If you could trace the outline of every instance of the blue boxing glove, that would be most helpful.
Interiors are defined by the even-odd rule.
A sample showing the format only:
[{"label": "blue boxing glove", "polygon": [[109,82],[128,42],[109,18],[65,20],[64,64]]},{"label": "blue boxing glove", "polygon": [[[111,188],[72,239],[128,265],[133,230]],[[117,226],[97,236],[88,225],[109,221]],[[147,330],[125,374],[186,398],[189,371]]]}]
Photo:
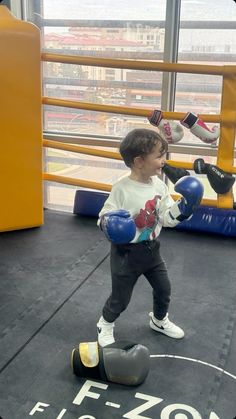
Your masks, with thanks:
[{"label": "blue boxing glove", "polygon": [[136,228],[135,223],[129,212],[126,210],[121,209],[121,210],[107,212],[101,216],[100,226],[108,240],[116,244],[124,244],[129,242],[133,240],[135,236],[136,232]]},{"label": "blue boxing glove", "polygon": [[204,188],[202,184],[196,177],[190,176],[184,176],[177,181],[174,188],[176,192],[180,193],[183,197],[179,200],[176,203],[180,212],[180,214],[175,218],[179,221],[182,221],[190,217],[200,203],[204,192]]}]

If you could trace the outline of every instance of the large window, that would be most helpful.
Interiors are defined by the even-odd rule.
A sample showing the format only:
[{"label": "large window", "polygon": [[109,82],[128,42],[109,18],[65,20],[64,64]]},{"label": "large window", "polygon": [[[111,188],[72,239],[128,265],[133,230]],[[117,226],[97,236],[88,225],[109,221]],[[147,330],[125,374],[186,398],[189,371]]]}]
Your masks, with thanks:
[{"label": "large window", "polygon": [[[148,2],[148,8],[143,2],[120,0],[114,2],[110,0],[90,1],[85,0],[79,2],[71,0],[66,3],[62,1],[45,0],[41,4],[40,14],[43,18],[41,22],[43,37],[43,45],[44,51],[85,55],[100,57],[138,59],[163,59],[165,11],[166,1],[158,1],[152,0]],[[141,106],[148,106],[154,102],[156,106],[160,106],[162,74],[145,71],[141,72],[121,69],[46,63],[44,67],[44,95],[110,105]],[[67,109],[61,109],[45,108],[45,130],[57,132],[71,132],[81,134],[93,134],[121,136],[136,124],[136,118],[120,117],[110,114],[103,115],[82,110],[78,111]]]},{"label": "large window", "polygon": [[[236,53],[236,4],[230,0],[175,0],[175,5],[180,4],[180,16],[174,14],[174,3],[169,0],[150,0],[146,2],[139,0],[67,0],[30,0],[23,2],[25,18],[33,22],[41,28],[43,51],[55,53],[101,57],[163,61],[167,57],[171,57],[167,50],[173,49],[172,59],[177,56],[179,62],[190,63],[230,64],[235,63]],[[163,80],[163,74],[159,72],[141,71],[51,63],[43,63],[43,95],[59,98],[111,105],[138,107],[151,109],[160,108],[166,95],[172,98],[172,109],[183,112],[208,113],[219,113],[221,96],[221,77],[191,74],[178,74],[175,82],[167,86]],[[120,138],[135,127],[150,127],[146,118],[132,117],[123,115],[45,106],[44,111],[44,135],[77,143],[117,148]],[[126,169],[123,163],[60,151],[45,149],[45,170],[70,177],[98,180],[105,183],[112,183],[123,174]],[[170,157],[176,160],[193,161],[200,155],[207,162],[216,163],[217,143],[212,146],[204,144],[186,129],[185,136],[171,151]],[[46,207],[72,210],[75,188],[69,186],[46,183]],[[178,43],[175,38],[170,41],[167,32],[173,27],[173,18],[179,31]],[[214,192],[204,180],[208,197],[215,197]],[[96,176],[92,170],[95,160],[97,165]],[[191,151],[186,151],[185,145],[192,145]]]}]

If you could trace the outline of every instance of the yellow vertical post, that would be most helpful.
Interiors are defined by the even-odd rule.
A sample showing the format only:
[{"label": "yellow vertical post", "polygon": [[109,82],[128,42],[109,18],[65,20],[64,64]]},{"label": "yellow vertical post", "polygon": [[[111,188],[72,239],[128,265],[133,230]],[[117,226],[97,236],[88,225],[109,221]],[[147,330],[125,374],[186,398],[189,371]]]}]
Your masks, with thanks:
[{"label": "yellow vertical post", "polygon": [[29,228],[41,225],[43,221],[42,161],[42,145],[41,62],[40,32],[36,25],[16,19],[5,6],[0,6],[0,125],[0,194],[1,198],[0,211],[0,231]]},{"label": "yellow vertical post", "polygon": [[[221,168],[227,172],[231,171],[232,166],[234,166],[234,148],[236,129],[236,122],[231,124],[227,123],[227,116],[229,113],[236,112],[236,66],[230,66],[232,70],[232,74],[224,74],[223,79],[222,93],[221,108],[221,131],[219,143],[217,159],[217,163]],[[224,195],[218,195],[218,207],[223,208],[233,208],[233,192],[231,191]],[[224,66],[226,68],[229,66]]]}]

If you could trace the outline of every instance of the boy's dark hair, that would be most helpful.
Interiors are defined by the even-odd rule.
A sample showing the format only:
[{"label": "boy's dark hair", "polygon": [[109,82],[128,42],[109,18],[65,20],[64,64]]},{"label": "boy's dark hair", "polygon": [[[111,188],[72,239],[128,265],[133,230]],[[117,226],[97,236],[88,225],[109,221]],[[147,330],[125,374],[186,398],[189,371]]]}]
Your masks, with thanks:
[{"label": "boy's dark hair", "polygon": [[168,145],[167,141],[160,136],[155,130],[145,129],[135,129],[129,132],[123,140],[121,141],[119,149],[121,155],[127,167],[132,167],[133,161],[134,163],[134,158],[140,156],[144,157],[152,152],[157,143],[161,143],[160,151],[161,155],[166,153],[168,149]]}]

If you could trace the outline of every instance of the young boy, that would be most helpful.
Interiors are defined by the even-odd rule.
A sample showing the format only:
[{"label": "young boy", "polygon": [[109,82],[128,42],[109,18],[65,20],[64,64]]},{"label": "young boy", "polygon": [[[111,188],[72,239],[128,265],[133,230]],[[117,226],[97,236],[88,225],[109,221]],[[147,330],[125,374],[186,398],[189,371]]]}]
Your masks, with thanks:
[{"label": "young boy", "polygon": [[160,243],[158,239],[162,226],[173,227],[183,220],[191,216],[196,206],[200,203],[203,193],[202,184],[195,178],[187,176],[179,180],[175,186],[175,190],[184,196],[176,203],[169,194],[167,186],[160,178],[165,161],[168,144],[156,131],[148,129],[134,129],[122,141],[120,145],[120,153],[126,165],[130,170],[130,174],[123,177],[113,185],[111,192],[100,213],[98,223],[111,244],[110,264],[111,268],[112,288],[111,294],[105,303],[102,313],[97,325],[98,333],[98,341],[101,347],[114,343],[114,322],[127,307],[131,297],[133,289],[139,277],[143,274],[149,282],[153,290],[153,312],[149,312],[150,320],[150,327],[154,330],[176,339],[184,338],[184,331],[169,320],[168,314],[171,292],[171,286],[165,263],[160,254]]}]

